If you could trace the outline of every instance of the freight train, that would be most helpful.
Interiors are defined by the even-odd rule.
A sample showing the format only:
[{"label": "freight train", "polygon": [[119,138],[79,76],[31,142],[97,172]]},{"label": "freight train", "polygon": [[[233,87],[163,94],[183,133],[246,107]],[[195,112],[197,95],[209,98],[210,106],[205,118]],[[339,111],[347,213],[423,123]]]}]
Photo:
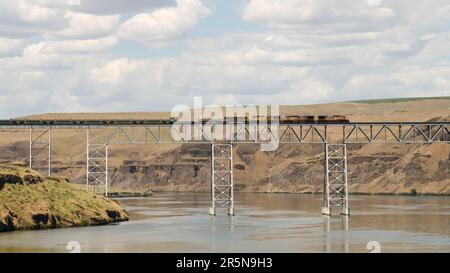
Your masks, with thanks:
[{"label": "freight train", "polygon": [[[343,115],[320,115],[316,116],[312,115],[283,115],[281,116],[255,116],[250,119],[247,117],[226,117],[222,120],[213,120],[205,118],[197,121],[192,121],[191,124],[221,123],[242,123],[246,124],[251,123],[270,123],[277,121],[281,124],[313,123],[350,123],[349,119]],[[86,119],[88,120],[67,120],[63,119],[49,120],[25,119],[20,119],[0,120],[0,125],[26,125],[30,126],[47,125],[55,125],[62,126],[67,125],[71,126],[75,125],[105,125],[103,126],[112,125],[161,125],[170,125],[175,123],[178,119],[172,118],[167,119],[129,119],[131,120],[123,119],[97,120]]]}]

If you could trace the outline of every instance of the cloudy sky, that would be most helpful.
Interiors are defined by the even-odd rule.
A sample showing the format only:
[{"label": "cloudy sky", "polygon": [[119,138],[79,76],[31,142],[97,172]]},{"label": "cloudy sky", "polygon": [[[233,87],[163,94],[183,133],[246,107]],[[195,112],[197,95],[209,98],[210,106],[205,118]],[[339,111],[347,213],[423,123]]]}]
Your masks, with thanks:
[{"label": "cloudy sky", "polygon": [[407,1],[397,0],[174,0],[0,0],[0,118],[44,112],[141,111],[169,110],[176,104],[193,105],[193,96],[203,96],[205,103],[230,104],[302,104],[373,98],[450,95],[450,0]]}]

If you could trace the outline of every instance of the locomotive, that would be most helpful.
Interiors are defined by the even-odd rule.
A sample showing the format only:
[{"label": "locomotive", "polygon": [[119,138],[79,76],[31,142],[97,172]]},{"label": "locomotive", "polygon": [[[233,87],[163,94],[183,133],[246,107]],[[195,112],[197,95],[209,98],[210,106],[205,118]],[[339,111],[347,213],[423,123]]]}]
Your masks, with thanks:
[{"label": "locomotive", "polygon": [[349,123],[350,121],[346,116],[342,115],[320,115],[316,116],[312,115],[286,115],[280,118],[280,123]]}]

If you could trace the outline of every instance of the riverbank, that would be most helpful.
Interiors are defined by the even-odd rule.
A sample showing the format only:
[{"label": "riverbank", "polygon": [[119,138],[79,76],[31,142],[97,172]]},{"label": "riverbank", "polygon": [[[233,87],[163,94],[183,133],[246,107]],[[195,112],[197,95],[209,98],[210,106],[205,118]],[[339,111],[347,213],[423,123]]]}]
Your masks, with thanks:
[{"label": "riverbank", "polygon": [[139,197],[149,197],[153,196],[153,193],[149,191],[144,192],[124,191],[114,191],[108,193],[108,197],[111,198],[118,199],[122,198]]},{"label": "riverbank", "polygon": [[[450,193],[439,193],[419,192],[414,189],[409,192],[373,192],[375,193],[367,192],[349,192],[349,195],[359,195],[380,196],[438,196],[450,196]],[[243,193],[266,194],[306,194],[319,195],[323,195],[323,192],[312,192],[308,191],[302,192],[275,191],[236,191],[235,189],[235,193]],[[209,193],[209,191],[205,190],[166,190],[168,191],[162,190],[153,190],[151,194],[164,193]]]},{"label": "riverbank", "polygon": [[[115,187],[111,187],[108,189],[108,193],[107,197],[114,199],[126,198],[137,197],[149,197],[153,196],[153,192],[149,190],[135,190]],[[78,188],[79,189],[85,189],[85,185],[83,184],[71,184],[74,186]]]},{"label": "riverbank", "polygon": [[0,164],[0,232],[18,230],[59,228],[83,226],[101,225],[128,220],[128,212],[117,202],[108,198],[90,193],[71,184],[66,178],[46,177],[25,167],[20,164]]}]

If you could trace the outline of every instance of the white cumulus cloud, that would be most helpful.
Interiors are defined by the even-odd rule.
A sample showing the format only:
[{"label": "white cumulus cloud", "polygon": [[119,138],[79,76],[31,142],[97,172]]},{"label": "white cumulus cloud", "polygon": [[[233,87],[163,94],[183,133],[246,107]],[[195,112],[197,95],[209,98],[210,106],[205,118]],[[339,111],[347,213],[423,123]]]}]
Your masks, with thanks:
[{"label": "white cumulus cloud", "polygon": [[18,53],[25,43],[25,41],[21,39],[14,39],[2,37],[0,37],[0,57],[4,56],[2,57],[13,55]]},{"label": "white cumulus cloud", "polygon": [[179,36],[199,23],[201,19],[209,15],[211,11],[199,0],[177,0],[177,6],[158,9],[150,13],[141,13],[135,15],[120,26],[119,34],[120,38],[147,43],[158,42],[163,42]]},{"label": "white cumulus cloud", "polygon": [[295,0],[286,0],[282,1],[276,0],[251,0],[245,7],[243,13],[243,19],[250,21],[255,21],[264,22],[273,27],[285,27],[300,26],[304,24],[320,26],[333,23],[335,28],[355,29],[356,28],[378,28],[380,24],[385,24],[387,20],[396,15],[395,11],[390,7],[381,5],[381,2],[377,2],[373,0],[367,2],[359,0],[323,1]]},{"label": "white cumulus cloud", "polygon": [[24,56],[37,56],[43,54],[50,54],[73,53],[88,53],[93,52],[104,51],[109,49],[113,47],[117,42],[117,38],[113,36],[106,37],[97,39],[77,40],[71,40],[49,41],[42,41],[38,43],[27,46],[24,50]]},{"label": "white cumulus cloud", "polygon": [[107,36],[114,32],[118,26],[119,22],[120,16],[116,15],[102,16],[67,11],[63,17],[68,21],[68,27],[57,31],[51,32],[47,35],[54,36],[60,36],[68,38],[95,38],[103,36]]}]

